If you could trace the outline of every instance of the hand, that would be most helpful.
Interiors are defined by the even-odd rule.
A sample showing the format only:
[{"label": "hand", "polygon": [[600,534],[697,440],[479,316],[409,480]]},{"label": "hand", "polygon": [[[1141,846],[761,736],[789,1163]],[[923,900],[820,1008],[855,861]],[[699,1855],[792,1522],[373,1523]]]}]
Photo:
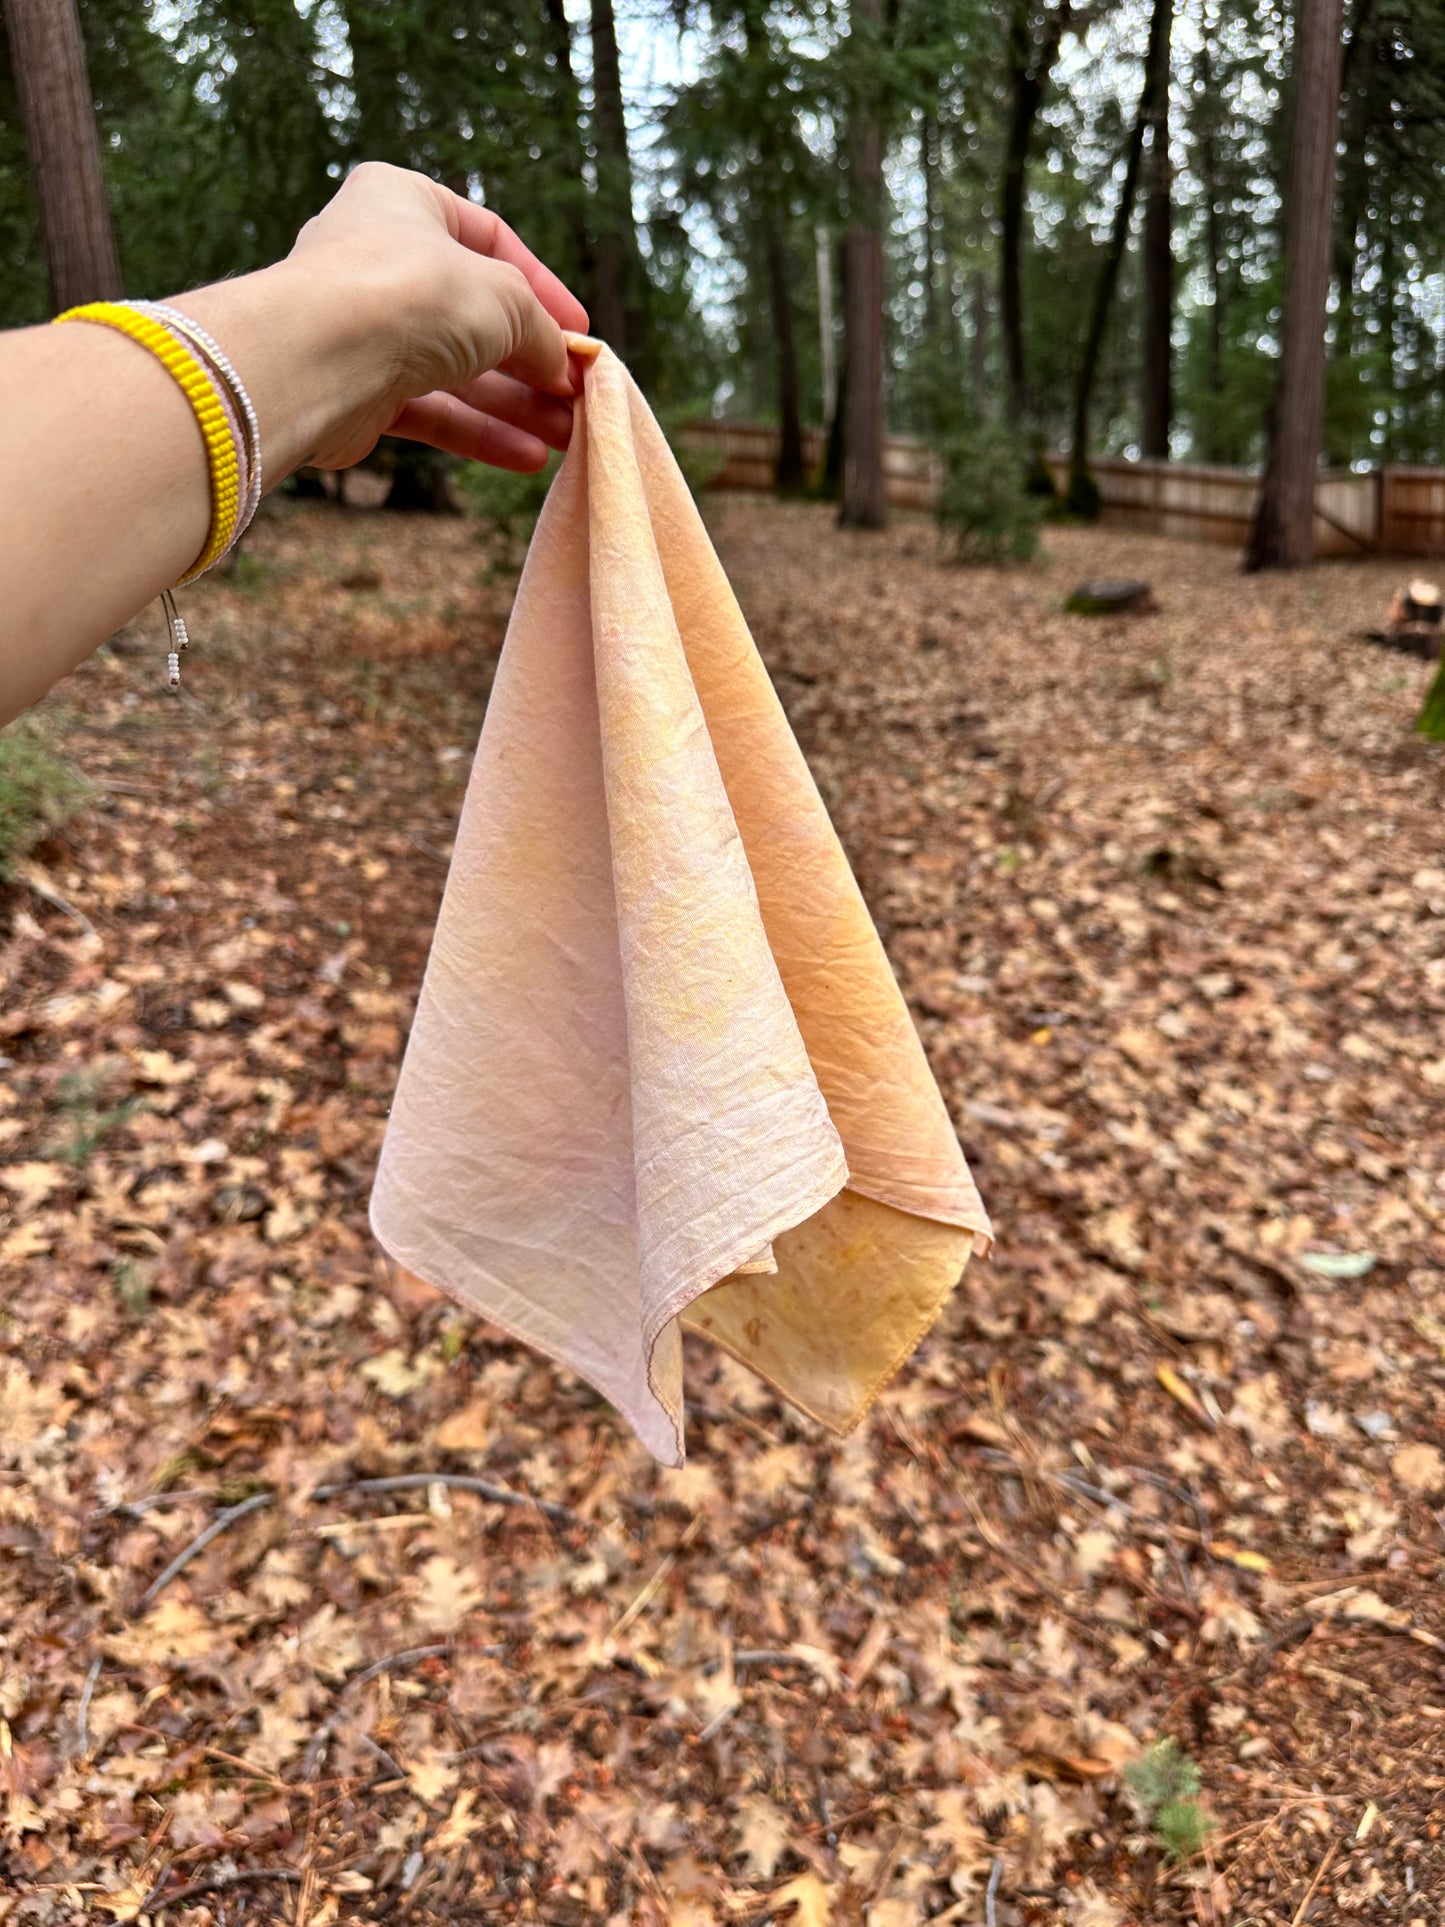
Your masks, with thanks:
[{"label": "hand", "polygon": [[570,436],[574,387],[562,331],[586,332],[585,309],[494,212],[463,199],[422,174],[371,162],[354,170],[329,205],[302,229],[286,266],[366,313],[373,354],[334,422],[327,422],[312,460],[322,468],[344,468],[364,459],[384,432],[415,439],[454,454],[523,473],[542,468],[549,448],[564,449]]}]

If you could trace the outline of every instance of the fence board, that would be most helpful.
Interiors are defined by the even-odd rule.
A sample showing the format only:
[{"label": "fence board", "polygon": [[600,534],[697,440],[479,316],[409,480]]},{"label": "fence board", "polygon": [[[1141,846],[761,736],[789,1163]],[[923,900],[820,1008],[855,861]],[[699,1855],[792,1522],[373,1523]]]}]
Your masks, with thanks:
[{"label": "fence board", "polygon": [[[1257,472],[1230,467],[1102,457],[1090,463],[1100,493],[1102,522],[1153,534],[1244,548],[1253,522],[1259,487]],[[1445,468],[1390,467],[1366,473],[1335,471],[1322,473],[1316,485],[1316,554],[1326,557],[1383,553],[1445,556]],[[765,492],[772,489],[779,445],[779,431],[767,425],[703,420],[682,428],[682,444],[717,463],[710,487]],[[942,465],[936,451],[919,438],[895,436],[885,446],[885,484],[889,502],[897,507],[932,508],[942,477]],[[822,429],[804,430],[804,461],[810,473],[820,468],[827,449]],[[1067,457],[1056,455],[1046,458],[1057,486],[1067,481]]]}]

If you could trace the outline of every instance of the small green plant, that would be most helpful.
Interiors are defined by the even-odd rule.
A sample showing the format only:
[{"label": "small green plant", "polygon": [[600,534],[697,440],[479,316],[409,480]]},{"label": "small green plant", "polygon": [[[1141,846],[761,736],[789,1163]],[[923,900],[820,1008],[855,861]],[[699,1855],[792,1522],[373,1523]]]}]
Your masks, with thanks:
[{"label": "small green plant", "polygon": [[525,541],[529,538],[561,458],[552,455],[543,469],[534,474],[522,474],[490,467],[480,463],[467,463],[459,466],[456,478],[458,488],[470,511],[481,521],[499,529],[511,539]]},{"label": "small green plant", "polygon": [[139,1264],[129,1259],[122,1259],[112,1269],[112,1285],[119,1302],[136,1317],[143,1317],[150,1307],[150,1279]]},{"label": "small green plant", "polygon": [[1029,562],[1036,553],[1045,505],[1041,498],[1028,492],[1021,453],[1010,435],[995,429],[983,429],[950,437],[938,445],[944,471],[934,515],[952,558],[961,565],[982,566]]},{"label": "small green plant", "polygon": [[52,1156],[79,1166],[85,1165],[111,1131],[123,1125],[145,1107],[145,1099],[132,1096],[112,1105],[104,1102],[111,1068],[103,1063],[62,1077],[56,1086],[54,1104],[59,1114],[59,1126],[49,1146]]},{"label": "small green plant", "polygon": [[249,598],[257,599],[264,595],[274,582],[275,569],[271,562],[243,548],[236,554],[226,575],[228,585]]},{"label": "small green plant", "polygon": [[661,424],[671,451],[690,492],[696,501],[723,467],[723,458],[715,445],[709,445],[705,438],[690,438],[685,432],[689,425],[701,419],[699,409],[692,408],[681,411],[669,411],[662,417]]},{"label": "small green plant", "polygon": [[1445,741],[1445,657],[1433,678],[1415,727],[1418,734],[1430,741]]},{"label": "small green plant", "polygon": [[15,863],[83,807],[90,793],[84,779],[58,754],[41,725],[26,717],[0,732],[0,877],[9,877]]},{"label": "small green plant", "polygon": [[1145,1824],[1152,1828],[1171,1860],[1185,1861],[1202,1851],[1213,1823],[1198,1802],[1203,1780],[1198,1767],[1170,1736],[1155,1742],[1133,1763],[1123,1773]]}]

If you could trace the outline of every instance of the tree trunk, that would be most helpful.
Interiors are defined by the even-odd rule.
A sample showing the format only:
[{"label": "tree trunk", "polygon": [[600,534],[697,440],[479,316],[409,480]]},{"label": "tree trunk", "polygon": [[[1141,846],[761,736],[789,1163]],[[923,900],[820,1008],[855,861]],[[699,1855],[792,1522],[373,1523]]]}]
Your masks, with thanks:
[{"label": "tree trunk", "polygon": [[[766,112],[758,132],[758,165],[750,196],[759,210],[768,287],[780,436],[779,456],[775,469],[775,485],[781,493],[801,491],[804,481],[800,383],[787,240],[791,206],[780,161],[777,128]],[[742,11],[747,58],[760,82],[772,77],[773,59],[764,7],[748,3]]]},{"label": "tree trunk", "polygon": [[1162,70],[1167,85],[1168,65],[1160,60],[1159,43],[1168,30],[1173,0],[1154,0],[1140,103],[1126,149],[1126,170],[1109,242],[1098,275],[1088,329],[1075,392],[1067,503],[1078,513],[1094,514],[1098,498],[1088,468],[1091,403],[1117,283],[1128,239],[1140,176],[1145,130],[1155,109],[1155,96]]},{"label": "tree trunk", "polygon": [[99,141],[76,0],[4,0],[12,60],[38,207],[53,309],[57,311],[98,299],[118,299],[123,295],[123,283],[101,167]]},{"label": "tree trunk", "polygon": [[1031,397],[1028,379],[1023,314],[1022,271],[1023,228],[1026,204],[1028,154],[1043,91],[1026,66],[1015,66],[1011,73],[1012,100],[1003,171],[1000,267],[1000,310],[1009,417],[1015,429],[1023,427],[1031,412]]},{"label": "tree trunk", "polygon": [[844,468],[845,404],[850,385],[849,364],[854,342],[846,325],[850,260],[846,239],[838,249],[840,304],[845,319],[824,464],[824,485],[829,499],[838,499],[841,493]]},{"label": "tree trunk", "polygon": [[972,327],[970,343],[970,367],[972,412],[976,422],[986,421],[991,413],[987,377],[988,355],[988,287],[983,273],[975,272],[972,278]]},{"label": "tree trunk", "polygon": [[344,10],[352,65],[352,89],[355,101],[355,158],[361,161],[376,160],[403,167],[411,165],[403,130],[399,94],[399,55],[394,24],[385,5],[376,0],[345,0]]},{"label": "tree trunk", "polygon": [[1002,175],[1000,273],[1000,313],[1009,420],[1016,429],[1024,428],[1032,412],[1032,395],[1028,375],[1023,293],[1023,247],[1027,200],[1027,172],[1036,123],[1063,34],[1072,20],[1072,0],[1060,0],[1046,17],[1042,43],[1034,46],[1029,0],[1014,0],[1008,39],[1009,117]]},{"label": "tree trunk", "polygon": [[816,272],[818,289],[821,415],[824,427],[830,434],[837,411],[837,387],[831,238],[826,227],[819,225],[815,230]]},{"label": "tree trunk", "polygon": [[563,265],[563,279],[575,278],[572,284],[590,289],[594,272],[591,241],[587,221],[588,194],[585,182],[585,155],[582,137],[580,95],[572,62],[572,31],[563,0],[544,0],[549,43],[556,65],[559,123],[556,133],[558,159],[565,178],[565,225],[570,244],[570,260]]},{"label": "tree trunk", "polygon": [[1293,129],[1285,223],[1285,267],[1280,366],[1269,428],[1265,473],[1245,564],[1249,570],[1305,564],[1314,557],[1314,497],[1323,430],[1326,348],[1325,340],[1334,222],[1336,151],[1342,56],[1342,0],[1298,0],[1295,31]]},{"label": "tree trunk", "polygon": [[767,244],[769,284],[777,364],[778,407],[780,427],[780,449],[775,475],[776,485],[780,492],[799,492],[805,481],[801,411],[800,381],[787,246],[775,208],[769,208]]},{"label": "tree trunk", "polygon": [[[1356,285],[1359,238],[1375,183],[1366,140],[1377,108],[1375,21],[1373,0],[1357,0],[1342,65],[1339,182],[1339,215],[1334,236],[1333,272],[1337,293],[1332,359],[1347,368],[1355,349],[1357,310]],[[1352,423],[1347,421],[1338,444],[1326,448],[1327,459],[1344,466],[1355,452],[1351,444]]]},{"label": "tree trunk", "polygon": [[1225,264],[1222,257],[1218,152],[1218,114],[1213,71],[1213,36],[1219,29],[1219,16],[1204,9],[1200,45],[1194,68],[1194,95],[1204,122],[1197,138],[1197,167],[1204,205],[1206,267],[1210,290],[1205,351],[1205,389],[1211,405],[1196,429],[1205,460],[1219,460],[1218,407],[1224,390],[1223,355],[1225,320]]},{"label": "tree trunk", "polygon": [[[839,521],[844,526],[876,529],[886,526],[884,371],[883,174],[884,140],[877,102],[861,78],[862,60],[855,63],[855,91],[850,120],[849,224],[845,245],[845,332],[848,340],[843,401],[843,486]],[[852,0],[852,32],[876,30],[881,22],[881,0]]]},{"label": "tree trunk", "polygon": [[390,442],[395,457],[390,484],[382,505],[385,510],[450,514],[459,513],[459,506],[451,483],[450,462],[444,454],[426,445],[402,440]]},{"label": "tree trunk", "polygon": [[1174,312],[1174,266],[1172,252],[1172,173],[1169,148],[1170,59],[1173,6],[1166,0],[1166,17],[1156,45],[1152,47],[1160,66],[1152,77],[1152,97],[1145,144],[1146,203],[1143,242],[1143,364],[1142,453],[1148,458],[1168,460],[1172,414],[1172,331]]},{"label": "tree trunk", "polygon": [[939,155],[938,150],[938,127],[930,114],[924,114],[920,130],[920,154],[924,201],[924,265],[923,284],[926,334],[930,347],[936,352],[940,345],[948,352],[948,343],[941,340],[937,269]]},{"label": "tree trunk", "polygon": [[633,207],[633,186],[622,90],[613,0],[591,0],[593,123],[596,175],[596,236],[593,250],[592,329],[623,358],[640,365],[645,351],[645,319],[641,303],[641,265]]}]

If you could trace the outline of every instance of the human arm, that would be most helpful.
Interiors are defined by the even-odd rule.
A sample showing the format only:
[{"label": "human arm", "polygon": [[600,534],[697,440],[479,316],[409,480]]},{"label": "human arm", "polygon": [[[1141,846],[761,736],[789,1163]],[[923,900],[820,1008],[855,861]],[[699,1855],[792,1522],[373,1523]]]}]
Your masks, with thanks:
[{"label": "human arm", "polygon": [[[246,385],[260,423],[263,470],[268,488],[304,462],[339,469],[362,459],[388,430],[503,467],[534,471],[570,433],[572,384],[562,329],[586,329],[582,307],[495,215],[404,169],[370,165],[358,169],[276,266],[175,297],[175,305],[215,336]],[[211,501],[204,448],[191,408],[177,385],[147,350],[106,326],[69,323],[0,335],[0,723],[10,720],[187,570],[206,540]]]}]

